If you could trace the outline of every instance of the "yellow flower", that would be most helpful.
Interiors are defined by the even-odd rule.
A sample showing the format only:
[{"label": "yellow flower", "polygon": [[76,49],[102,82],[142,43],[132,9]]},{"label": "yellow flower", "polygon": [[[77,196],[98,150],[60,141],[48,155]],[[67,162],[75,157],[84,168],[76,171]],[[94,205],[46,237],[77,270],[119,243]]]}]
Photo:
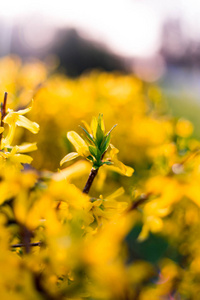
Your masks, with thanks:
[{"label": "yellow flower", "polygon": [[16,166],[14,167],[18,167],[18,169],[22,169],[23,168],[21,164],[29,164],[31,163],[33,159],[29,156],[21,153],[24,153],[33,151],[37,150],[37,148],[36,143],[25,143],[19,146],[9,147],[9,151],[6,147],[3,151],[0,151],[0,160],[1,166],[3,163],[4,165],[6,161],[10,162]]},{"label": "yellow flower", "polygon": [[61,160],[60,165],[62,165],[66,162],[74,159],[79,156],[88,157],[90,153],[88,147],[86,143],[76,132],[72,131],[71,131],[67,133],[67,137],[74,146],[77,152],[72,152],[68,154]]},{"label": "yellow flower", "polygon": [[7,159],[11,162],[17,164],[26,163],[30,164],[32,162],[32,158],[29,156],[24,154],[20,154],[19,151],[20,151],[20,147],[16,146],[12,148],[11,152],[0,152],[3,159]]},{"label": "yellow flower", "polygon": [[105,135],[105,127],[102,114],[99,114],[98,120],[97,118],[93,118],[91,124],[91,128],[90,128],[85,121],[84,123],[87,129],[81,127],[84,131],[86,135],[87,144],[76,132],[72,131],[71,131],[67,133],[67,137],[69,140],[74,146],[77,152],[73,152],[68,154],[61,160],[60,165],[61,165],[66,162],[74,159],[79,156],[83,156],[89,160],[93,163],[93,167],[97,169],[102,165],[104,164],[101,160],[109,145],[110,139],[110,133],[114,127]]},{"label": "yellow flower", "polygon": [[24,143],[22,144],[16,147],[18,147],[18,152],[22,153],[31,152],[37,150],[37,148],[36,143]]},{"label": "yellow flower", "polygon": [[[72,131],[67,133],[67,137],[74,146],[77,152],[72,152],[68,154],[61,160],[60,165],[68,161],[70,161],[78,157],[78,156],[82,156],[89,160],[93,164],[93,168],[96,169],[104,165],[109,165],[113,171],[120,173],[122,175],[128,176],[132,176],[134,169],[130,167],[125,165],[117,159],[117,153],[120,151],[110,143],[110,134],[112,130],[117,126],[115,124],[109,132],[105,133],[105,127],[103,118],[103,114],[99,114],[98,119],[93,117],[90,128],[87,123],[83,122],[86,128],[82,128],[86,135],[86,143],[76,132]],[[109,148],[110,146],[110,151],[108,157],[104,159],[105,154]]]},{"label": "yellow flower", "polygon": [[[3,122],[8,125],[8,131],[6,137],[3,137],[1,140],[0,163],[2,167],[7,162],[13,164],[17,169],[21,169],[22,167],[21,163],[22,164],[26,163],[30,164],[32,160],[33,159],[29,156],[21,153],[24,153],[32,151],[33,151],[37,149],[36,143],[23,143],[22,145],[18,146],[11,146],[14,137],[16,126],[24,127],[33,133],[37,133],[39,129],[39,125],[36,123],[31,121],[25,117],[23,115],[29,112],[32,108],[32,105],[31,107],[15,112],[12,110],[8,109],[8,112],[3,119]],[[0,133],[4,132],[4,127],[0,127]]]},{"label": "yellow flower", "polygon": [[177,123],[175,128],[176,132],[176,134],[180,136],[181,137],[186,138],[190,136],[193,132],[193,126],[191,122],[182,118],[183,119],[179,119]]},{"label": "yellow flower", "polygon": [[32,108],[32,105],[31,107],[21,110],[15,112],[12,110],[8,109],[8,113],[5,117],[3,121],[6,125],[7,123],[9,127],[8,132],[5,138],[2,139],[1,146],[2,150],[5,147],[9,147],[11,144],[13,140],[15,132],[16,126],[24,127],[30,131],[35,134],[38,133],[39,129],[39,125],[35,122],[30,121],[29,119],[23,116],[25,114],[29,112]]},{"label": "yellow flower", "polygon": [[109,161],[110,159],[113,163],[113,165],[109,166],[110,169],[122,175],[124,175],[130,177],[131,177],[134,171],[135,170],[131,167],[127,166],[120,161],[118,160],[117,155],[119,151],[117,148],[115,148],[111,143],[110,145],[111,149],[109,155],[110,156]]}]

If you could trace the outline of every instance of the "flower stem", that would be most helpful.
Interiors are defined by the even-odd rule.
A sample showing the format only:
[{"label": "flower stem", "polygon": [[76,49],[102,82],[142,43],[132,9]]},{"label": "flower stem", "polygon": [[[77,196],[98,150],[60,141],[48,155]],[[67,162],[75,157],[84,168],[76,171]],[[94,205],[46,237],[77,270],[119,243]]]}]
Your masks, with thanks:
[{"label": "flower stem", "polygon": [[83,190],[83,193],[88,194],[94,179],[96,176],[98,172],[98,169],[100,168],[96,169],[92,168],[87,181],[85,186]]},{"label": "flower stem", "polygon": [[4,99],[3,104],[1,110],[1,126],[3,126],[3,122],[2,124],[4,118],[6,114],[6,109],[7,97],[8,93],[6,91],[4,94]]},{"label": "flower stem", "polygon": [[25,226],[23,224],[21,228],[22,242],[23,240],[22,244],[24,245],[25,251],[26,254],[30,253],[31,248],[30,245],[31,247],[31,242],[30,242],[32,234],[31,231]]},{"label": "flower stem", "polygon": [[[6,91],[4,94],[4,100],[2,105],[1,106],[1,122],[0,126],[3,127],[4,127],[4,125],[3,120],[6,115],[6,107],[7,97],[8,93]],[[0,136],[0,143],[3,135],[3,133],[1,133]]]}]

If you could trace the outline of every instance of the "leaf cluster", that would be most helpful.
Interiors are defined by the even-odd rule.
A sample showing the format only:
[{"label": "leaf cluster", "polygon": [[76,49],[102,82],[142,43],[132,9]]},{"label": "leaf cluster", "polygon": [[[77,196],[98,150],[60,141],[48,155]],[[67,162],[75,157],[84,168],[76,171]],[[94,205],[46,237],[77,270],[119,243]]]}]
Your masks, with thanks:
[{"label": "leaf cluster", "polygon": [[110,165],[113,163],[109,161],[102,161],[103,158],[108,148],[110,143],[111,135],[112,130],[117,126],[115,125],[113,126],[109,132],[105,133],[105,128],[103,118],[103,114],[99,114],[98,119],[94,118],[93,120],[92,129],[92,134],[89,133],[84,127],[80,126],[83,130],[85,134],[85,139],[88,145],[89,150],[91,154],[86,158],[89,160],[93,163],[93,167],[96,169],[103,165]]}]

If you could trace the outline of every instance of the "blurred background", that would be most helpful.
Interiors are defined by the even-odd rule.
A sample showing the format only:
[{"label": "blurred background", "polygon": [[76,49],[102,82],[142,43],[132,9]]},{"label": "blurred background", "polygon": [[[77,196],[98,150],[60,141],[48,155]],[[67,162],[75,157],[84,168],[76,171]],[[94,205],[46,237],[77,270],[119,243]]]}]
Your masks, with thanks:
[{"label": "blurred background", "polygon": [[35,57],[43,61],[57,64],[60,71],[71,77],[76,77],[85,72],[95,69],[110,71],[116,70],[125,73],[132,73],[144,81],[158,84],[162,89],[172,111],[175,115],[185,117],[193,121],[196,129],[195,134],[200,136],[200,121],[199,117],[200,105],[200,0],[182,0],[98,0],[48,1],[8,0],[1,3],[0,18],[0,56],[16,54],[25,60]]}]

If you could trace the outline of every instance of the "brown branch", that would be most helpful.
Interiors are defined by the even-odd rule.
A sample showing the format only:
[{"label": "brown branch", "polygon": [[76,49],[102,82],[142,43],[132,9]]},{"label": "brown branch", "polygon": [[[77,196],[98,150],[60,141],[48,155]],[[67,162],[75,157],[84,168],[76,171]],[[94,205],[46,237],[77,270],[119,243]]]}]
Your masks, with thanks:
[{"label": "brown branch", "polygon": [[[85,186],[83,190],[83,193],[88,194],[92,184],[98,172],[99,168],[96,169],[92,168],[87,181]],[[102,160],[104,158],[106,151],[102,154],[101,159]]]},{"label": "brown branch", "polygon": [[4,99],[1,109],[1,125],[3,128],[3,120],[6,115],[6,106],[8,93],[6,91],[4,94]]},{"label": "brown branch", "polygon": [[30,253],[30,249],[31,249],[30,245],[31,243],[30,241],[32,236],[32,232],[24,225],[21,225],[21,229],[22,243],[24,244],[25,252],[25,253],[29,254],[27,253]]},{"label": "brown branch", "polygon": [[[11,248],[14,248],[27,247],[27,244],[21,243],[17,244],[15,244],[11,245]],[[29,246],[30,247],[41,246],[42,244],[42,242],[32,242],[34,243],[29,243],[28,247]]]},{"label": "brown branch", "polygon": [[[6,115],[6,110],[7,96],[8,95],[6,91],[4,94],[4,100],[2,105],[1,103],[1,127],[4,127],[4,123],[3,120]],[[3,133],[1,133],[0,136],[0,142],[3,136]]]},{"label": "brown branch", "polygon": [[96,169],[92,168],[87,181],[85,186],[83,190],[83,193],[88,194],[90,189],[95,177],[96,177],[97,173],[98,173],[98,169]]},{"label": "brown branch", "polygon": [[136,201],[132,203],[132,205],[128,208],[127,212],[129,212],[136,209],[147,200],[148,200],[151,194],[152,193],[147,193],[149,194],[145,194],[138,197]]}]

